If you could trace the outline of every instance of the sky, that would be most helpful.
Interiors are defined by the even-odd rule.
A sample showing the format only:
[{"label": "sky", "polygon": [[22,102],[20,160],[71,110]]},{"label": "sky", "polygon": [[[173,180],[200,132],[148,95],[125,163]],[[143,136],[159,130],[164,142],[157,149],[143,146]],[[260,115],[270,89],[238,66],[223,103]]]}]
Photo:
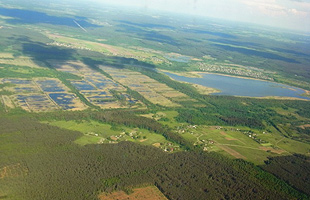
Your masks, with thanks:
[{"label": "sky", "polygon": [[196,15],[215,18],[259,24],[271,26],[306,32],[310,33],[310,0],[112,0],[92,0],[101,3],[106,3],[137,7],[146,11],[153,9],[167,11]]}]

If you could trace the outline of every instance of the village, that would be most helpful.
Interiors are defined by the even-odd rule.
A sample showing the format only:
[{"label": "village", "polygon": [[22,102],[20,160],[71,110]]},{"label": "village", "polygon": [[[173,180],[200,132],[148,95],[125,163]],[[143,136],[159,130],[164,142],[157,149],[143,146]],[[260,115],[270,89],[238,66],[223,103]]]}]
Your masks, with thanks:
[{"label": "village", "polygon": [[264,73],[263,73],[259,71],[247,69],[243,69],[239,68],[223,66],[211,64],[201,63],[202,62],[198,63],[200,72],[201,71],[208,72],[213,72],[229,74],[241,76],[244,76],[253,78],[267,80],[271,81],[275,80]]}]

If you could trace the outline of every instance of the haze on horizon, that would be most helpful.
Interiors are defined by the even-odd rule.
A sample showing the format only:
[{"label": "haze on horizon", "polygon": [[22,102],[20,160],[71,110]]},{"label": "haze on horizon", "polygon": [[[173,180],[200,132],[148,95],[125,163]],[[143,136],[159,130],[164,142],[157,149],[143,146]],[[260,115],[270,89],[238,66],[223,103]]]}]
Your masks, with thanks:
[{"label": "haze on horizon", "polygon": [[201,16],[216,18],[234,21],[251,23],[265,25],[275,27],[288,29],[300,32],[310,33],[310,0],[155,0],[116,0],[112,2],[109,0],[92,0],[93,2],[118,5],[136,7],[142,10],[157,10],[187,14]]}]

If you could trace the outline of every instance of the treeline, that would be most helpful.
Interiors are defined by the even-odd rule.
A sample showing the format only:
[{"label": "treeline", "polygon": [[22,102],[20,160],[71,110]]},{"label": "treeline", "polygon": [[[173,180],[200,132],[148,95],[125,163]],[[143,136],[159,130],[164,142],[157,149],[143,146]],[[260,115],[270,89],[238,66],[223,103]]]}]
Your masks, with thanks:
[{"label": "treeline", "polygon": [[[111,192],[115,190],[127,190],[138,185],[149,184],[154,184],[170,199],[295,199],[306,199],[310,197],[296,191],[279,179],[255,166],[243,160],[231,160],[215,153],[182,152],[168,155],[157,148],[126,142],[115,144],[92,145],[80,146],[72,142],[83,134],[58,128],[46,124],[42,124],[31,118],[19,118],[11,117],[10,119],[0,118],[0,152],[0,171],[3,167],[22,166],[9,171],[19,171],[22,173],[9,174],[4,178],[0,179],[0,189],[2,197],[13,199],[35,200],[48,199],[97,199],[100,192]],[[6,186],[10,186],[10,190],[5,190]]]},{"label": "treeline", "polygon": [[199,151],[199,147],[194,146],[188,141],[178,134],[173,132],[167,127],[152,119],[144,117],[138,116],[135,112],[122,110],[109,110],[111,111],[99,112],[88,111],[74,112],[62,112],[44,113],[40,113],[33,115],[39,120],[66,120],[64,121],[74,120],[78,121],[83,120],[94,120],[105,123],[109,123],[112,125],[119,125],[117,124],[124,125],[130,127],[136,127],[149,130],[162,135],[168,140],[176,143],[180,145],[182,149],[188,150],[192,150]]}]

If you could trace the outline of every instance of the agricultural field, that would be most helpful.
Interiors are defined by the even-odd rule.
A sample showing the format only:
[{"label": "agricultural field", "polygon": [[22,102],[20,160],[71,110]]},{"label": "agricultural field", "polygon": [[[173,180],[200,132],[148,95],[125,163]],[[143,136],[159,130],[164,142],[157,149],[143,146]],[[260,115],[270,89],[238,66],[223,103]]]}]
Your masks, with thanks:
[{"label": "agricultural field", "polygon": [[83,136],[74,141],[79,145],[94,144],[118,143],[124,141],[128,141],[138,143],[138,144],[154,146],[161,149],[166,152],[176,152],[180,150],[180,146],[176,144],[165,139],[162,135],[151,132],[145,129],[135,128],[131,128],[124,126],[112,126],[109,124],[100,123],[95,121],[78,121],[80,122],[72,121],[50,121],[46,122],[43,122],[51,125],[70,130],[78,131],[83,133]]},{"label": "agricultural field", "polygon": [[0,179],[16,177],[28,175],[26,174],[30,171],[28,171],[27,167],[20,163],[15,164],[11,165],[10,165],[0,168]]},{"label": "agricultural field", "polygon": [[137,188],[133,189],[132,192],[133,193],[127,194],[123,191],[114,192],[109,194],[103,194],[99,195],[99,199],[102,200],[167,200],[167,199],[160,191],[157,187],[153,186],[147,186],[149,187]]},{"label": "agricultural field", "polygon": [[[70,80],[70,82],[90,103],[103,109],[108,108],[119,108],[138,107],[136,106],[142,104],[136,100],[126,93],[126,89],[121,85],[113,80],[105,76],[99,72],[94,70],[90,68],[86,65],[81,62],[77,61],[70,61],[63,63],[55,61],[50,61],[51,65],[55,67],[58,71],[70,73],[78,76],[83,78],[80,80]],[[113,95],[112,91],[115,91]],[[117,93],[117,96],[114,94]]]},{"label": "agricultural field", "polygon": [[43,112],[56,110],[60,109],[67,110],[82,110],[87,108],[74,94],[70,92],[68,88],[57,79],[55,78],[36,78],[30,79],[10,78],[5,79],[1,79],[0,83],[8,85],[2,89],[12,93],[11,95],[2,96],[2,100],[6,107],[7,108],[13,108],[16,106],[20,107],[25,110],[31,112]]},{"label": "agricultural field", "polygon": [[122,84],[129,87],[129,88],[138,92],[148,100],[154,104],[170,107],[176,107],[180,105],[173,102],[176,101],[186,100],[190,99],[188,96],[165,85],[138,72],[136,72],[126,69],[121,69],[113,68],[106,66],[100,66],[101,69],[109,74],[116,80]]},{"label": "agricultural field", "polygon": [[12,65],[19,66],[25,66],[33,68],[40,68],[40,66],[36,63],[29,57],[22,56],[20,57],[14,57],[12,54],[8,53],[1,53],[0,56],[0,64]]},{"label": "agricultural field", "polygon": [[69,37],[58,34],[53,34],[49,32],[45,32],[46,36],[54,41],[46,44],[49,46],[53,46],[69,48],[73,49],[86,50],[98,52],[108,56],[118,56],[126,58],[131,58],[156,64],[171,64],[171,62],[165,57],[165,53],[161,51],[157,51],[143,48],[139,47],[131,46],[124,47],[106,44],[101,40],[97,39],[98,42],[93,42],[85,40]]},{"label": "agricultural field", "polygon": [[287,138],[286,138],[275,132],[270,133],[268,132],[250,129],[243,127],[208,126],[188,125],[184,124],[177,127],[175,131],[183,137],[194,144],[202,147],[204,151],[213,152],[218,152],[232,157],[233,158],[239,158],[247,160],[257,164],[263,164],[264,160],[271,156],[280,156],[290,155],[293,153],[308,154],[310,149],[310,144],[300,142]]}]

